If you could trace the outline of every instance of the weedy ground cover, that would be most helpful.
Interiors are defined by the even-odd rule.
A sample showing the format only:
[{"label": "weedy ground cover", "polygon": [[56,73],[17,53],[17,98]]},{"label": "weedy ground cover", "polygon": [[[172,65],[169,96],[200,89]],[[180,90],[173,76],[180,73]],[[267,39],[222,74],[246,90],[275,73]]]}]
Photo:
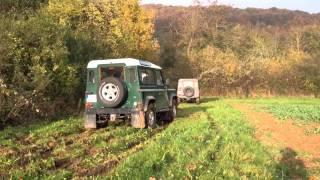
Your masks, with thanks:
[{"label": "weedy ground cover", "polygon": [[149,139],[155,134],[161,131],[162,127],[155,130],[144,129],[140,130],[134,129],[127,125],[122,123],[117,125],[112,125],[106,128],[95,131],[85,131],[81,118],[72,118],[53,122],[45,122],[25,127],[10,127],[0,132],[0,177],[27,178],[63,178],[78,177],[102,174],[107,174],[110,169],[117,165],[120,160],[139,150],[145,141]]},{"label": "weedy ground cover", "polygon": [[259,99],[241,100],[241,102],[254,104],[259,108],[263,110],[266,110],[274,115],[278,118],[283,120],[288,119],[296,120],[307,123],[309,122],[312,123],[320,123],[320,99],[302,98],[272,98],[268,99],[264,98],[265,99]]},{"label": "weedy ground cover", "polygon": [[[291,170],[285,164],[278,161],[276,157],[281,152],[264,147],[254,138],[254,130],[245,118],[243,114],[229,105],[230,100],[219,100],[206,98],[201,105],[183,104],[179,107],[179,116],[173,123],[165,125],[154,130],[146,129],[135,129],[124,123],[116,123],[104,128],[93,131],[86,131],[83,127],[82,118],[73,118],[52,122],[45,122],[34,124],[29,126],[9,127],[0,132],[0,177],[5,178],[60,179],[64,178],[85,177],[112,178],[121,179],[147,179],[151,177],[167,179],[190,179],[194,178],[209,179],[213,177],[228,178],[254,178],[269,179],[288,178]],[[258,105],[275,104],[270,102],[279,100],[247,100],[247,103],[254,103]],[[305,178],[308,174],[303,170],[299,177]],[[314,102],[307,100],[306,104]]]},{"label": "weedy ground cover", "polygon": [[[244,177],[268,179],[284,177],[287,176],[285,170],[281,165],[277,165],[270,155],[253,137],[253,131],[239,111],[235,110],[221,101],[219,102],[210,102],[204,103],[199,106],[189,105],[183,105],[181,108],[183,115],[179,118],[153,141],[149,146],[125,160],[121,165],[116,168],[112,174],[120,179],[124,179],[132,177],[137,177],[137,179],[145,179],[150,177],[170,179],[191,179],[195,178],[204,179],[212,179],[213,177],[228,178],[237,178]],[[193,113],[194,109],[199,109]]]}]

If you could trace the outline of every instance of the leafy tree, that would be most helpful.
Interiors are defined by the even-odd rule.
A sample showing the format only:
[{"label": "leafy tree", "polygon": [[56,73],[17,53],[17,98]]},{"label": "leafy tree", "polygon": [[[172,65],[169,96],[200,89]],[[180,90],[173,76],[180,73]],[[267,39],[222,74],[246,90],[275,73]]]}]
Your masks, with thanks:
[{"label": "leafy tree", "polygon": [[[310,59],[311,55],[318,53],[319,47],[319,16],[297,11],[282,10],[274,8],[266,10],[249,8],[244,10],[213,4],[209,6],[202,6],[198,4],[190,7],[171,7],[155,5],[145,6],[147,10],[154,11],[156,15],[155,23],[156,34],[161,47],[160,60],[164,66],[175,79],[188,77],[199,78],[205,93],[220,95],[235,94],[248,96],[257,93],[273,95],[279,94],[284,95],[307,94],[314,93],[312,89],[306,87],[296,64],[304,64],[305,59]],[[174,72],[176,66],[183,67],[184,72]]]},{"label": "leafy tree", "polygon": [[62,115],[77,113],[78,105],[84,95],[86,64],[91,59],[123,57],[152,58],[157,54],[157,44],[153,37],[153,30],[152,15],[141,9],[137,0],[122,1],[118,0],[75,0],[23,1],[10,1],[4,0],[1,4],[0,22],[2,25],[0,29],[0,78],[0,117],[2,123],[25,121],[44,117],[50,119]]},{"label": "leafy tree", "polygon": [[19,118],[26,118],[39,115],[42,117],[52,116],[56,113],[54,109],[58,106],[63,106],[63,102],[58,103],[59,99],[64,99],[69,96],[69,101],[73,101],[72,95],[75,91],[74,87],[77,85],[77,78],[74,74],[74,68],[68,64],[68,52],[64,44],[64,30],[52,22],[50,17],[37,17],[29,18],[26,22],[13,23],[12,29],[7,29],[6,35],[8,49],[4,52],[7,56],[0,61],[2,74],[2,82],[6,92],[4,95],[5,102],[9,106],[10,110],[3,121]]},{"label": "leafy tree", "polygon": [[320,49],[320,27],[316,26],[314,26],[307,28],[303,33],[302,38],[302,42],[304,51],[308,53],[313,54],[313,55],[319,53]]},{"label": "leafy tree", "polygon": [[320,55],[314,55],[314,56],[305,60],[301,62],[296,65],[298,75],[302,84],[305,88],[309,90],[313,93],[315,97],[319,97],[320,93]]},{"label": "leafy tree", "polygon": [[1,0],[0,5],[0,12],[2,15],[9,16],[16,18],[26,18],[34,14],[37,10],[41,8],[41,6],[46,4],[47,2],[47,0]]}]

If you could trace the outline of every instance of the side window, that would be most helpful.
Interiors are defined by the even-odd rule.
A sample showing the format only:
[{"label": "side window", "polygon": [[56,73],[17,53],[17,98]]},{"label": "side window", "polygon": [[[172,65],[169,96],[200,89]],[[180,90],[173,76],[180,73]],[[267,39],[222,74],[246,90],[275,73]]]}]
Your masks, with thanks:
[{"label": "side window", "polygon": [[88,74],[88,82],[93,83],[95,83],[95,74],[93,70],[90,70]]},{"label": "side window", "polygon": [[127,79],[128,79],[130,83],[134,83],[136,80],[136,69],[132,67],[130,68],[128,68]]},{"label": "side window", "polygon": [[145,68],[141,68],[139,72],[139,75],[141,83],[145,85],[154,85],[156,84],[156,80],[154,70]]},{"label": "side window", "polygon": [[163,78],[161,72],[162,71],[156,71],[156,75],[157,85],[159,86],[163,86],[164,85]]}]

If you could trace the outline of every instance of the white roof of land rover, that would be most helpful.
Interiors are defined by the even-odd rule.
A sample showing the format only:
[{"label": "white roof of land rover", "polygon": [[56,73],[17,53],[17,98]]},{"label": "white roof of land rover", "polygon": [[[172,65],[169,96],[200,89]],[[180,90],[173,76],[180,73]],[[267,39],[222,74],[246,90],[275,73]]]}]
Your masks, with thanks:
[{"label": "white roof of land rover", "polygon": [[127,66],[139,66],[150,67],[156,69],[161,69],[161,67],[154,64],[150,62],[136,59],[130,58],[124,58],[120,59],[115,59],[97,60],[93,60],[89,62],[87,68],[96,68],[100,65],[117,64],[125,64]]}]

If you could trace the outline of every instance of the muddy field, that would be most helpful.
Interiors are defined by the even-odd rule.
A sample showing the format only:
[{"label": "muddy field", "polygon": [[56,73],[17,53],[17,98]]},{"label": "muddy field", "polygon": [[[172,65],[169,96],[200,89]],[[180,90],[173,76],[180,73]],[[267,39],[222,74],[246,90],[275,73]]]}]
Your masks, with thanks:
[{"label": "muddy field", "polygon": [[312,99],[283,98],[273,99],[228,99],[206,98],[200,105],[190,104],[180,104],[176,121],[170,124],[162,124],[156,129],[134,129],[124,122],[111,124],[107,127],[94,131],[87,131],[83,128],[81,118],[73,118],[52,122],[44,122],[31,125],[27,127],[8,127],[0,133],[0,178],[46,178],[57,179],[64,178],[105,177],[123,179],[133,178],[138,179],[206,179],[214,177],[231,178],[262,178],[319,179],[320,175],[320,100]]}]

